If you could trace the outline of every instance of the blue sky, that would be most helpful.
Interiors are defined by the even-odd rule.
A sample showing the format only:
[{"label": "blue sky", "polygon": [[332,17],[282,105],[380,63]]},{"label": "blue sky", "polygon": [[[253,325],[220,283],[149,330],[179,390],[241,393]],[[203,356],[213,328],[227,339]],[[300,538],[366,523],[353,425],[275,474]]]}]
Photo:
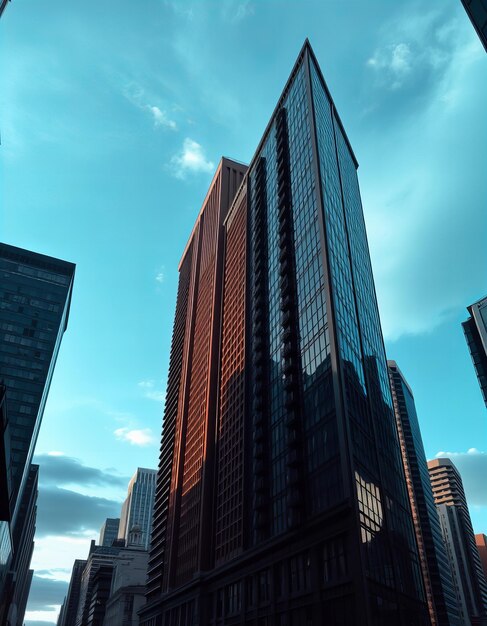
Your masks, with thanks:
[{"label": "blue sky", "polygon": [[177,280],[177,264],[221,154],[249,162],[305,37],[309,36],[360,164],[359,175],[388,357],[396,360],[413,388],[428,458],[448,451],[463,473],[476,532],[487,531],[487,421],[484,407],[461,328],[466,306],[487,293],[486,267],[487,58],[459,0],[342,2],[337,1],[226,1],[112,0],[85,2],[12,0],[0,21],[1,240],[77,263],[70,323],[65,335],[37,447],[41,468],[38,531],[33,563],[37,570],[28,610],[28,624],[54,620],[74,558],[83,558],[105,517],[118,513],[129,478],[137,466],[156,467]]}]

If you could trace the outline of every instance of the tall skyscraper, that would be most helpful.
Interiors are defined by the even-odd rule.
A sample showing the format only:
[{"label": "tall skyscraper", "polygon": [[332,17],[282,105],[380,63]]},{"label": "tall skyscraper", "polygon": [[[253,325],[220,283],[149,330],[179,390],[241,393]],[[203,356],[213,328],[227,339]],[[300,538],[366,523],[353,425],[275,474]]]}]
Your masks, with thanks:
[{"label": "tall skyscraper", "polygon": [[417,542],[421,566],[432,626],[467,626],[457,611],[458,602],[438,515],[435,505],[413,394],[404,376],[395,361],[388,361],[388,366],[395,412],[403,461]]},{"label": "tall skyscraper", "polygon": [[473,624],[480,623],[487,623],[487,583],[482,568],[476,544],[462,481],[459,472],[451,460],[447,458],[438,458],[428,462],[428,466],[435,502],[438,508],[444,538],[454,577],[463,599],[462,601]]},{"label": "tall skyscraper", "polygon": [[487,407],[487,297],[480,300],[468,307],[470,317],[462,324],[465,335],[485,403]]},{"label": "tall skyscraper", "polygon": [[462,3],[479,37],[487,52],[487,0],[462,0]]},{"label": "tall skyscraper", "polygon": [[396,625],[429,623],[409,502],[400,451],[357,178],[356,161],[310,45],[306,41],[248,170],[224,158],[219,166],[182,258],[167,391],[146,604],[140,619],[143,626],[167,623],[202,624]]},{"label": "tall skyscraper", "polygon": [[[17,614],[19,623],[24,619],[16,602],[20,601],[19,586],[25,584],[30,562],[24,563],[25,554],[31,554],[31,531],[35,526],[35,515],[37,492],[37,467],[31,463],[54,368],[62,337],[67,325],[75,267],[73,264],[5,244],[0,244],[0,383],[3,387],[8,429],[3,431],[3,447],[9,458],[7,480],[9,492],[11,550],[12,560],[2,586],[0,577],[0,603],[10,615]],[[0,524],[2,539],[2,551],[6,546],[8,534],[3,520]]]},{"label": "tall skyscraper", "polygon": [[99,545],[104,546],[111,546],[114,540],[118,539],[118,535],[120,523],[120,518],[107,518],[101,527],[100,532]]},{"label": "tall skyscraper", "polygon": [[87,562],[86,560],[77,559],[74,563],[67,595],[64,602],[64,610],[63,614],[58,621],[58,626],[75,626],[78,609],[79,605],[81,581],[82,575]]},{"label": "tall skyscraper", "polygon": [[156,485],[157,470],[142,468],[138,468],[129,483],[128,488],[128,495],[122,506],[118,537],[126,542],[128,541],[130,531],[134,525],[139,525],[142,533],[144,549],[149,550]]}]

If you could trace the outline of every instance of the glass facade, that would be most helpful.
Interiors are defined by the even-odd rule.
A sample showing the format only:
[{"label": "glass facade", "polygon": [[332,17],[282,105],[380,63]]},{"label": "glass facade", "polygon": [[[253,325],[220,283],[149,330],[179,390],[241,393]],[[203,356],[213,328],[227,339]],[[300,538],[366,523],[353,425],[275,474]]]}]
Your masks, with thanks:
[{"label": "glass facade", "polygon": [[28,474],[28,466],[32,457],[62,336],[67,324],[75,265],[9,246],[0,243],[0,381],[7,387],[7,401],[10,426],[10,449],[12,480],[12,501],[16,499]]},{"label": "glass facade", "polygon": [[[124,539],[127,543],[132,527],[136,525],[140,527],[142,540],[142,544],[147,551],[149,549],[152,525],[152,521],[156,486],[157,471],[152,469],[138,468],[131,480],[128,487],[128,495],[122,506],[120,524],[116,524],[119,538]],[[103,546],[111,546],[111,542],[107,543],[102,543]],[[113,522],[118,522],[118,520],[109,520]]]},{"label": "glass facade", "polygon": [[[141,618],[143,626],[186,624],[318,625],[322,623],[421,626],[429,623],[394,414],[357,178],[356,163],[309,44],[306,42],[230,209],[224,225],[223,263],[216,266],[215,287],[223,296],[215,301],[214,322],[222,310],[218,351],[199,350],[204,334],[192,343],[192,325],[186,324],[190,373],[204,373],[207,361],[217,359],[220,375],[214,379],[217,411],[209,402],[199,415],[211,432],[214,419],[215,439],[205,448],[205,459],[217,479],[205,493],[197,480],[194,486],[209,534],[200,532],[201,517],[193,522],[192,547],[206,540],[207,560],[192,568],[193,578],[173,578],[158,596],[151,592]],[[193,446],[194,437],[181,426],[182,436],[177,432],[173,468],[183,447]],[[206,289],[199,270],[195,291],[199,300]],[[160,538],[151,545],[155,555],[163,544]],[[185,393],[179,394],[180,410],[184,414]],[[177,482],[173,479],[174,502],[177,507]],[[198,221],[191,241],[195,241],[201,226]],[[189,385],[182,369],[181,386]],[[176,529],[183,522],[172,515]]]},{"label": "glass facade", "polygon": [[17,610],[20,623],[25,607],[32,573],[29,569],[33,546],[37,492],[37,467],[31,463],[54,368],[62,337],[67,325],[75,267],[70,263],[0,243],[0,388],[3,398],[1,460],[0,458],[1,488],[0,505],[2,524],[0,544],[2,562],[11,538],[13,557],[9,566],[9,583],[3,584],[0,579],[0,613]]}]

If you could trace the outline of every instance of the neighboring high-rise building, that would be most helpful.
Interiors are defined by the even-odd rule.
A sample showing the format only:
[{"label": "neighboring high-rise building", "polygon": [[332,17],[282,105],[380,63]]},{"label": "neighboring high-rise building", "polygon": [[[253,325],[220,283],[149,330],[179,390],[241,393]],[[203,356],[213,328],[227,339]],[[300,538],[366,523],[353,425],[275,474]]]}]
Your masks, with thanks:
[{"label": "neighboring high-rise building", "polygon": [[99,545],[104,546],[111,546],[114,540],[118,538],[119,527],[120,523],[120,518],[107,518],[101,528],[100,532]]},{"label": "neighboring high-rise building", "polygon": [[[89,553],[86,564],[81,575],[81,580],[79,590],[79,598],[76,618],[74,626],[86,626],[90,625],[94,615],[92,603],[93,595],[95,589],[95,575],[100,567],[104,567],[113,568],[113,563],[121,548],[118,546],[105,547],[96,545],[92,539]],[[103,594],[105,593],[105,579],[98,590]],[[71,626],[70,624],[66,623],[66,626]]]},{"label": "neighboring high-rise building", "polygon": [[482,568],[476,544],[462,481],[459,472],[451,460],[447,458],[439,458],[427,462],[435,501],[439,513],[444,538],[452,569],[457,585],[461,590],[468,614],[473,623],[487,623],[487,583]]},{"label": "neighboring high-rise building", "polygon": [[122,506],[118,537],[128,542],[129,532],[134,525],[138,525],[141,529],[144,548],[149,549],[152,525],[152,521],[156,486],[157,470],[142,468],[138,468],[129,483],[128,488],[128,495]]},{"label": "neighboring high-rise building", "polygon": [[476,544],[479,554],[484,574],[487,580],[487,538],[485,534],[476,534],[475,537]]},{"label": "neighboring high-rise building", "polygon": [[457,610],[458,603],[448,557],[443,538],[440,522],[433,495],[413,393],[400,369],[395,361],[388,361],[388,366],[399,437],[420,559],[421,566],[432,626],[468,626],[462,619]]},{"label": "neighboring high-rise building", "polygon": [[462,0],[462,3],[479,37],[487,52],[487,0]]},{"label": "neighboring high-rise building", "polygon": [[75,626],[79,603],[81,582],[82,575],[87,562],[86,560],[77,559],[74,563],[67,595],[64,604],[64,611],[63,615],[58,622],[58,626]]},{"label": "neighboring high-rise building", "polygon": [[487,296],[467,308],[471,316],[462,324],[467,342],[485,403],[487,407]]},{"label": "neighboring high-rise building", "polygon": [[[13,588],[25,581],[29,566],[21,576],[14,568],[21,564],[24,568],[23,555],[29,552],[31,546],[16,544],[18,540],[29,539],[29,528],[25,529],[21,525],[32,521],[20,512],[26,510],[26,501],[34,510],[37,487],[32,488],[32,472],[37,476],[37,471],[31,464],[33,454],[62,337],[67,325],[75,267],[73,264],[5,244],[0,244],[0,383],[5,389],[4,403],[8,417],[8,432],[3,431],[3,447],[9,458],[7,479],[9,492],[11,550],[13,557],[10,568],[0,588],[0,600],[5,612],[20,614],[19,606],[13,606],[14,598],[19,599],[19,593]],[[0,552],[6,548],[5,520],[0,520],[0,531],[2,542]]]},{"label": "neighboring high-rise building", "polygon": [[[86,626],[103,626],[107,602],[110,594],[110,589],[112,581],[113,571],[113,564],[107,564],[99,566],[94,575],[89,609],[86,622]],[[125,626],[122,621],[121,626]]]},{"label": "neighboring high-rise building", "polygon": [[165,408],[148,581],[147,604],[141,612],[141,625],[183,623],[187,626],[226,624],[373,625],[429,624],[429,619],[397,432],[356,171],[356,161],[310,45],[306,41],[249,168],[225,159],[220,163],[180,263],[180,273]]},{"label": "neighboring high-rise building", "polygon": [[12,532],[13,557],[10,567],[9,579],[11,583],[8,587],[6,602],[6,607],[8,607],[6,624],[10,626],[24,626],[24,615],[33,575],[33,571],[29,569],[34,547],[34,538],[36,526],[38,485],[38,476],[39,466],[31,463],[27,481],[21,493],[17,508],[17,519]]},{"label": "neighboring high-rise building", "polygon": [[73,264],[4,244],[0,245],[0,380],[6,387],[7,406],[10,425],[11,447],[10,455],[12,472],[12,497],[15,499],[27,477],[36,442],[62,336],[67,326],[75,267]]}]

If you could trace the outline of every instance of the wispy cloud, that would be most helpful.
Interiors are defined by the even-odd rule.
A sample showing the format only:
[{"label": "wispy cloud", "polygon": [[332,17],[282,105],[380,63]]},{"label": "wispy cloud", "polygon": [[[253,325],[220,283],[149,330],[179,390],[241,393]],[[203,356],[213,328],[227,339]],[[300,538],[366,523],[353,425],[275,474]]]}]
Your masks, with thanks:
[{"label": "wispy cloud", "polygon": [[[468,22],[452,22],[447,11],[441,20],[437,16],[425,18],[426,26],[417,16],[418,30],[415,35],[411,26],[397,34],[396,41],[409,42],[412,56],[400,55],[395,62],[396,69],[402,67],[402,90],[375,89],[371,91],[381,104],[374,119],[368,119],[369,137],[362,147],[363,165],[359,172],[374,272],[385,338],[396,341],[402,336],[430,332],[459,313],[478,290],[485,264],[485,248],[482,244],[482,234],[487,224],[481,209],[481,200],[485,195],[485,181],[476,174],[476,164],[487,159],[486,146],[478,140],[486,128],[484,111],[487,104],[487,92],[478,90],[478,73],[485,56]],[[416,53],[422,46],[426,57],[417,58]]]},{"label": "wispy cloud", "polygon": [[227,0],[221,4],[222,18],[226,21],[233,23],[237,23],[254,15],[255,13],[255,3],[250,0]]},{"label": "wispy cloud", "polygon": [[123,89],[122,92],[126,99],[142,111],[148,112],[152,118],[155,127],[177,131],[177,124],[175,120],[171,119],[167,110],[155,104],[153,104],[154,100],[160,100],[152,93],[148,93],[146,89],[134,82],[128,82]]},{"label": "wispy cloud", "polygon": [[144,390],[144,396],[145,398],[159,402],[163,402],[165,398],[165,389],[159,387],[159,386],[154,379],[140,381],[138,384],[139,387]]},{"label": "wispy cloud", "polygon": [[160,284],[164,283],[165,279],[165,268],[166,267],[162,266],[157,273],[155,277],[156,282],[160,283]]},{"label": "wispy cloud", "polygon": [[115,430],[114,433],[117,439],[128,442],[132,445],[139,446],[147,446],[155,443],[155,439],[152,432],[150,428],[138,429],[131,429],[127,427],[123,427]]},{"label": "wispy cloud", "polygon": [[172,157],[170,163],[170,170],[175,177],[181,179],[185,179],[188,174],[208,173],[212,173],[215,167],[213,162],[207,159],[203,148],[199,143],[189,138],[185,138],[181,151]]},{"label": "wispy cloud", "polygon": [[411,71],[413,61],[411,49],[409,43],[401,43],[390,45],[376,51],[372,57],[368,59],[367,65],[372,68],[377,72],[386,72],[389,78],[394,79],[388,82],[391,89],[397,89],[401,87],[404,81]]},{"label": "wispy cloud", "polygon": [[146,105],[153,117],[155,127],[161,126],[173,130],[177,130],[177,125],[175,121],[168,118],[167,112],[162,110],[157,106]]}]

